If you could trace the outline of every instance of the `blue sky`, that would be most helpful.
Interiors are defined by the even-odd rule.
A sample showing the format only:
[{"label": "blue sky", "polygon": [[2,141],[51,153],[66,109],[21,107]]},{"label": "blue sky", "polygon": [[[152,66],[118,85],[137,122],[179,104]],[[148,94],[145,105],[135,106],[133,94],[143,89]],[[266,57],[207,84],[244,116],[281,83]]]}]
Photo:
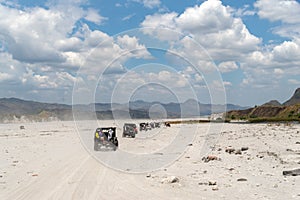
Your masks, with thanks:
[{"label": "blue sky", "polygon": [[174,101],[184,101],[193,97],[204,103],[230,103],[250,106],[262,104],[270,100],[276,99],[282,102],[286,101],[300,84],[300,2],[291,0],[258,0],[254,1],[210,0],[125,0],[121,1],[111,0],[54,0],[44,1],[22,0],[6,1],[0,0],[0,97],[14,97],[45,102],[67,103],[112,102],[125,102],[138,99],[167,102]]}]

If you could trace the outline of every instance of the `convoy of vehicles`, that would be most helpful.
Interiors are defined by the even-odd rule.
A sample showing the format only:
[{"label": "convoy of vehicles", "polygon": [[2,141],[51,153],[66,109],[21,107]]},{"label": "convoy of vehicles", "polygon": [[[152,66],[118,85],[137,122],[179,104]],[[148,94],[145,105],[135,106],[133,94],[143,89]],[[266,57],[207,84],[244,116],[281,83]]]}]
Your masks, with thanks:
[{"label": "convoy of vehicles", "polygon": [[[115,127],[100,127],[98,128],[97,128],[94,134],[94,150],[97,151],[109,151],[111,150],[116,151],[119,145],[119,142],[117,138],[117,128]],[[122,136],[124,137],[129,136],[133,138],[135,138],[138,133],[138,129],[136,124],[132,123],[124,123]],[[147,131],[156,128],[160,128],[162,123],[158,122],[154,122],[148,123],[140,123],[139,126],[139,130],[142,131]],[[170,124],[164,124],[167,126]]]}]

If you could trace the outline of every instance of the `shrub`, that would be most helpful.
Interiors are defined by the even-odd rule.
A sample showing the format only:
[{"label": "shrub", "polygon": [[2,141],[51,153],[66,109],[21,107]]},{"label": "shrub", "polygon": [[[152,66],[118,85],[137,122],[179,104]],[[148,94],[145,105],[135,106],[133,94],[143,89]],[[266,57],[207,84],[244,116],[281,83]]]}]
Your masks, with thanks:
[{"label": "shrub", "polygon": [[257,116],[255,115],[250,115],[250,118],[257,118]]}]

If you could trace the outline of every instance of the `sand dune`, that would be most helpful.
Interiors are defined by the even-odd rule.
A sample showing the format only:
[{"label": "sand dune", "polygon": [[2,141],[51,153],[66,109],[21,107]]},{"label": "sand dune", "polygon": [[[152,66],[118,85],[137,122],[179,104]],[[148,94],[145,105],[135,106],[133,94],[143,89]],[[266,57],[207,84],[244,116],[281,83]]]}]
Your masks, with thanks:
[{"label": "sand dune", "polygon": [[[118,125],[118,133],[120,148],[117,152],[95,153],[91,150],[93,132],[98,122],[84,121],[76,128],[75,122],[59,122],[16,124],[1,124],[0,129],[0,199],[300,199],[300,176],[283,176],[283,170],[295,169],[300,168],[300,124],[226,124],[222,126],[214,124],[193,124],[173,125],[169,128],[164,127],[147,132],[140,132],[136,138],[121,138],[122,122],[104,121],[98,123],[105,125]],[[133,157],[148,156],[148,163]],[[108,158],[113,157],[120,162],[114,163]],[[108,167],[101,163],[101,159],[108,159],[104,162]],[[24,125],[25,129],[20,129],[20,125]],[[78,137],[87,134],[86,138]]]}]

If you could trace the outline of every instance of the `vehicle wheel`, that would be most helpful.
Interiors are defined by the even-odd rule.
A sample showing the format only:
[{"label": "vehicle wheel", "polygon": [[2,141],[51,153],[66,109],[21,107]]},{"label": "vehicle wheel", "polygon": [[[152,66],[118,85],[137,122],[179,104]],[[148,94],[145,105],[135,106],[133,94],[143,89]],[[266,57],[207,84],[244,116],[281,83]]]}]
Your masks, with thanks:
[{"label": "vehicle wheel", "polygon": [[134,135],[133,133],[132,138],[135,138],[135,134]]},{"label": "vehicle wheel", "polygon": [[94,146],[94,151],[98,151],[98,145],[95,141]]},{"label": "vehicle wheel", "polygon": [[118,140],[115,140],[114,143],[114,144],[117,149],[118,145]]}]

